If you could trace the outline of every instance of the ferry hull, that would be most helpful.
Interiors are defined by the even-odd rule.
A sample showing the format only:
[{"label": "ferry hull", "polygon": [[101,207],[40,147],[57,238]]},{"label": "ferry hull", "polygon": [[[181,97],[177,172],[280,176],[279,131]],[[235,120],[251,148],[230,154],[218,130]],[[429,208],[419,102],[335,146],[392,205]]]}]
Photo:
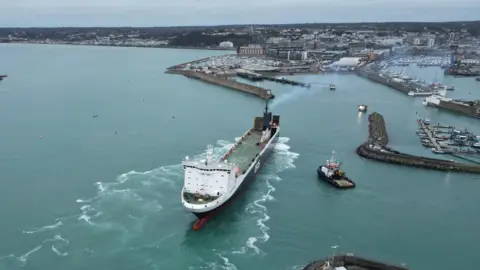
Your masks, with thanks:
[{"label": "ferry hull", "polygon": [[277,142],[279,138],[279,132],[277,132],[271,140],[272,140],[267,149],[262,154],[256,164],[260,163],[259,167],[256,171],[254,165],[250,171],[247,172],[247,174],[235,193],[224,203],[218,207],[210,211],[198,213],[192,212],[194,214],[200,219],[212,216],[220,211],[233,202],[234,199],[238,197],[243,195],[250,185],[250,184],[254,182],[256,176],[261,170],[265,165],[268,159],[273,152]]}]

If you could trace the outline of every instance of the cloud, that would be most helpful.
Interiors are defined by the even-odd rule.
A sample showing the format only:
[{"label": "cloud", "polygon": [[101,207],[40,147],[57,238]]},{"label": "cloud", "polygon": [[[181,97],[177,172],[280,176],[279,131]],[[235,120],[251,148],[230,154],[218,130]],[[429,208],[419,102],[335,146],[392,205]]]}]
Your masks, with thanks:
[{"label": "cloud", "polygon": [[16,0],[3,3],[0,12],[0,26],[156,26],[187,25],[240,24],[317,22],[395,21],[435,21],[458,20],[472,20],[479,19],[480,1],[474,0],[458,0],[454,2],[450,0],[321,0],[176,0],[169,1],[147,0]]}]

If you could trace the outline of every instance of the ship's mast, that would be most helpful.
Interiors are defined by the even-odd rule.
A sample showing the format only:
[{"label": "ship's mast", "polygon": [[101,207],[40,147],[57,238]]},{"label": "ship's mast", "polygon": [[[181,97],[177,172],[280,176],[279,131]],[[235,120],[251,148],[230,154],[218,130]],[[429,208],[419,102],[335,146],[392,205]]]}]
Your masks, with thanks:
[{"label": "ship's mast", "polygon": [[332,151],[332,154],[330,160],[331,163],[335,163],[336,162],[335,155],[336,154],[335,151]]},{"label": "ship's mast", "polygon": [[266,99],[265,108],[265,113],[268,113],[268,99]]}]

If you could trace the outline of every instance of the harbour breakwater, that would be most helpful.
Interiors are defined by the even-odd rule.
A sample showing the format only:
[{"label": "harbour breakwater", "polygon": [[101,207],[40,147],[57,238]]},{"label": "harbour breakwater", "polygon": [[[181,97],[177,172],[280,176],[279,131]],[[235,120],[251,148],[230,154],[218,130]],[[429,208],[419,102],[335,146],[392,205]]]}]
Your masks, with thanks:
[{"label": "harbour breakwater", "polygon": [[[430,106],[434,106],[448,111],[457,113],[479,119],[480,117],[480,101],[445,101],[441,100],[437,105],[429,104]],[[388,86],[405,94],[408,94],[410,91],[417,92],[417,89],[414,87],[404,83],[395,81],[392,79],[380,76],[379,74],[374,71],[368,71],[363,68],[359,68],[355,71],[357,75],[368,79],[375,82]]]},{"label": "harbour breakwater", "polygon": [[387,147],[388,141],[388,136],[384,119],[381,114],[374,112],[368,116],[369,124],[369,136],[368,141],[358,146],[356,150],[357,154],[365,158],[389,163],[437,170],[446,171],[450,171],[470,173],[480,173],[480,166],[476,165],[457,162],[450,160],[438,159],[406,154]]},{"label": "harbour breakwater", "polygon": [[[453,112],[461,114],[475,118],[480,119],[480,101],[440,101],[438,105],[433,105],[436,107],[447,110]],[[431,104],[428,105],[432,106]]]},{"label": "harbour breakwater", "polygon": [[225,78],[225,77],[208,74],[202,72],[198,72],[189,70],[177,70],[171,69],[166,71],[166,73],[177,74],[181,74],[187,77],[197,79],[209,83],[248,93],[259,97],[263,99],[271,99],[275,97],[271,92],[271,90],[243,83],[240,83],[234,80]]},{"label": "harbour breakwater", "polygon": [[413,87],[400,82],[397,82],[391,79],[380,76],[378,73],[374,72],[368,71],[362,68],[358,68],[355,73],[360,76],[368,79],[375,82],[388,86],[405,94],[407,94],[411,91],[415,91],[417,90]]}]

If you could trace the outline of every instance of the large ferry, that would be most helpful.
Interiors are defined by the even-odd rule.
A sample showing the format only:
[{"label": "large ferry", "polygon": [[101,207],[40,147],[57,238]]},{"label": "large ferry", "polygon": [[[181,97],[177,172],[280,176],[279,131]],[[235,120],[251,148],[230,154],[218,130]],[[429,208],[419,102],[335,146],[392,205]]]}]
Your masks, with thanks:
[{"label": "large ferry", "polygon": [[211,144],[207,149],[207,157],[203,160],[190,160],[188,155],[182,163],[185,172],[184,177],[184,184],[181,194],[181,199],[183,206],[197,216],[198,218],[193,227],[194,230],[198,230],[219,210],[229,203],[244,190],[253,180],[255,176],[266,162],[269,156],[273,152],[276,142],[278,141],[280,129],[280,115],[273,115],[268,110],[268,100],[267,100],[263,117],[255,117],[254,122],[254,126],[247,131],[219,160],[213,160],[212,155],[212,148]]},{"label": "large ferry", "polygon": [[438,107],[439,106],[441,102],[450,102],[454,99],[450,98],[447,98],[446,95],[446,90],[445,88],[441,90],[439,90],[432,95],[428,97],[427,97],[423,100],[422,104],[426,106]]}]

